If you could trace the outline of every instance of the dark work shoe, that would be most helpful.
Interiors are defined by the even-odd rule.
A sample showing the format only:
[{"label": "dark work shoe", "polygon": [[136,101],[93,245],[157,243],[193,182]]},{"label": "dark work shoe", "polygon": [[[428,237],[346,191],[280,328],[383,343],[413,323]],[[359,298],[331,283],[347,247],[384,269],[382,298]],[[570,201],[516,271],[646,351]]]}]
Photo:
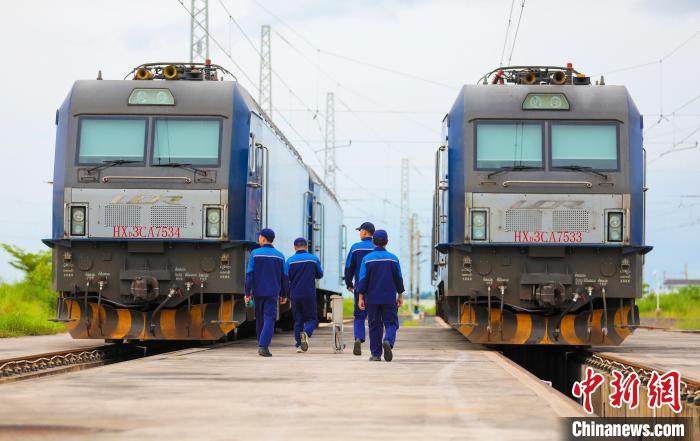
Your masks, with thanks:
[{"label": "dark work shoe", "polygon": [[393,357],[392,348],[389,342],[390,341],[384,340],[382,344],[383,350],[384,359],[388,362],[392,361]]},{"label": "dark work shoe", "polygon": [[354,343],[353,352],[354,355],[359,356],[361,355],[361,343],[362,343],[360,339],[356,339]]},{"label": "dark work shoe", "polygon": [[269,350],[268,348],[263,347],[259,347],[258,351],[258,355],[265,357],[271,357],[272,355]]},{"label": "dark work shoe", "polygon": [[302,332],[300,338],[301,342],[300,346],[303,352],[307,352],[309,345],[309,338],[306,332]]},{"label": "dark work shoe", "polygon": [[369,361],[381,361],[381,357],[379,356],[370,356],[369,359]]}]

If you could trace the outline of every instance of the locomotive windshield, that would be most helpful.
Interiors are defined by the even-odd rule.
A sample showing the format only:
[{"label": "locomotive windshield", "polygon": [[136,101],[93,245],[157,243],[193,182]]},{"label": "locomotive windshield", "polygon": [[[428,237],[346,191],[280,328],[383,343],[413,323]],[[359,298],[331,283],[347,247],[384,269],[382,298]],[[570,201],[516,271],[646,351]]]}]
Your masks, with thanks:
[{"label": "locomotive windshield", "polygon": [[539,168],[543,167],[543,124],[535,122],[478,122],[476,126],[476,169],[497,169],[503,167],[514,167],[521,166]]},{"label": "locomotive windshield", "polygon": [[617,125],[610,123],[597,124],[579,123],[553,123],[551,125],[551,167],[581,167],[602,170],[618,170],[618,148]]},{"label": "locomotive windshield", "polygon": [[183,119],[165,118],[155,120],[153,158],[153,165],[159,165],[176,164],[180,163],[196,165],[218,165],[219,161],[221,125],[221,119]]},{"label": "locomotive windshield", "polygon": [[147,135],[147,118],[81,118],[80,122],[78,147],[80,164],[98,164],[108,161],[126,161],[143,162]]}]

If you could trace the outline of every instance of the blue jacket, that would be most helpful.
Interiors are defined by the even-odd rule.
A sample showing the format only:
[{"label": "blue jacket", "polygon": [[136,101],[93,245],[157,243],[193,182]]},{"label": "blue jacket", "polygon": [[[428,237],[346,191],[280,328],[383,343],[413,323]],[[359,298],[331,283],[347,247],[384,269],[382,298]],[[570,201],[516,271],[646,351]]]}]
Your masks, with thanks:
[{"label": "blue jacket", "polygon": [[290,284],[290,295],[292,299],[299,298],[316,297],[316,292],[315,279],[319,279],[323,277],[323,270],[321,266],[319,258],[305,250],[299,250],[287,260],[288,271]]},{"label": "blue jacket", "polygon": [[347,289],[352,288],[357,284],[359,278],[360,267],[363,257],[365,256],[374,250],[374,245],[372,242],[372,237],[366,238],[352,245],[347,256],[345,265],[344,278]]},{"label": "blue jacket", "polygon": [[283,254],[277,250],[270,244],[266,244],[261,247],[251,252],[246,271],[245,288],[245,294],[260,297],[287,297],[289,290],[288,268]]},{"label": "blue jacket", "polygon": [[388,251],[383,247],[378,246],[371,252],[362,259],[356,291],[364,295],[366,304],[395,304],[397,293],[404,293],[404,287],[400,265],[398,257]]}]

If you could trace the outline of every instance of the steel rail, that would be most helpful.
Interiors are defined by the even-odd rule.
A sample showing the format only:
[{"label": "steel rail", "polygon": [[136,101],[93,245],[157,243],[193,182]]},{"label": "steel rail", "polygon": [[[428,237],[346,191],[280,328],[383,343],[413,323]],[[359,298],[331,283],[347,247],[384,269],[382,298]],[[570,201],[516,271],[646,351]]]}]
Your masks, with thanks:
[{"label": "steel rail", "polygon": [[76,370],[76,368],[92,367],[107,364],[126,359],[130,359],[145,355],[143,348],[132,344],[121,345],[115,344],[72,349],[61,351],[9,358],[0,360],[0,384],[13,381],[64,372],[68,370]]}]

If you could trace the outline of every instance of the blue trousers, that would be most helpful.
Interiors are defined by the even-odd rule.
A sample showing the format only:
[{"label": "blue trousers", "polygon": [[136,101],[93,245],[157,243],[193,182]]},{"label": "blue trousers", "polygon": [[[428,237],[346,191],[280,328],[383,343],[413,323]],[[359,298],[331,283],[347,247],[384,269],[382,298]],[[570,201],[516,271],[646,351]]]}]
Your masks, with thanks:
[{"label": "blue trousers", "polygon": [[274,327],[277,317],[277,305],[279,300],[277,296],[269,297],[258,297],[254,297],[254,302],[256,325],[256,332],[259,347],[268,348],[274,333]]},{"label": "blue trousers", "polygon": [[365,321],[367,317],[367,310],[361,310],[358,305],[359,294],[356,291],[354,294],[354,313],[353,311],[354,319],[353,325],[354,331],[354,340],[360,339],[363,343],[366,339],[365,328]]},{"label": "blue trousers", "polygon": [[310,338],[317,324],[317,300],[315,295],[311,296],[296,298],[292,299],[291,305],[294,318],[294,335],[297,347],[301,345],[301,335],[302,329]]},{"label": "blue trousers", "polygon": [[398,308],[396,304],[366,304],[369,325],[370,345],[370,351],[373,356],[381,356],[382,352],[382,344],[383,340],[387,340],[393,349],[396,338],[396,333],[399,326],[398,313]]}]

